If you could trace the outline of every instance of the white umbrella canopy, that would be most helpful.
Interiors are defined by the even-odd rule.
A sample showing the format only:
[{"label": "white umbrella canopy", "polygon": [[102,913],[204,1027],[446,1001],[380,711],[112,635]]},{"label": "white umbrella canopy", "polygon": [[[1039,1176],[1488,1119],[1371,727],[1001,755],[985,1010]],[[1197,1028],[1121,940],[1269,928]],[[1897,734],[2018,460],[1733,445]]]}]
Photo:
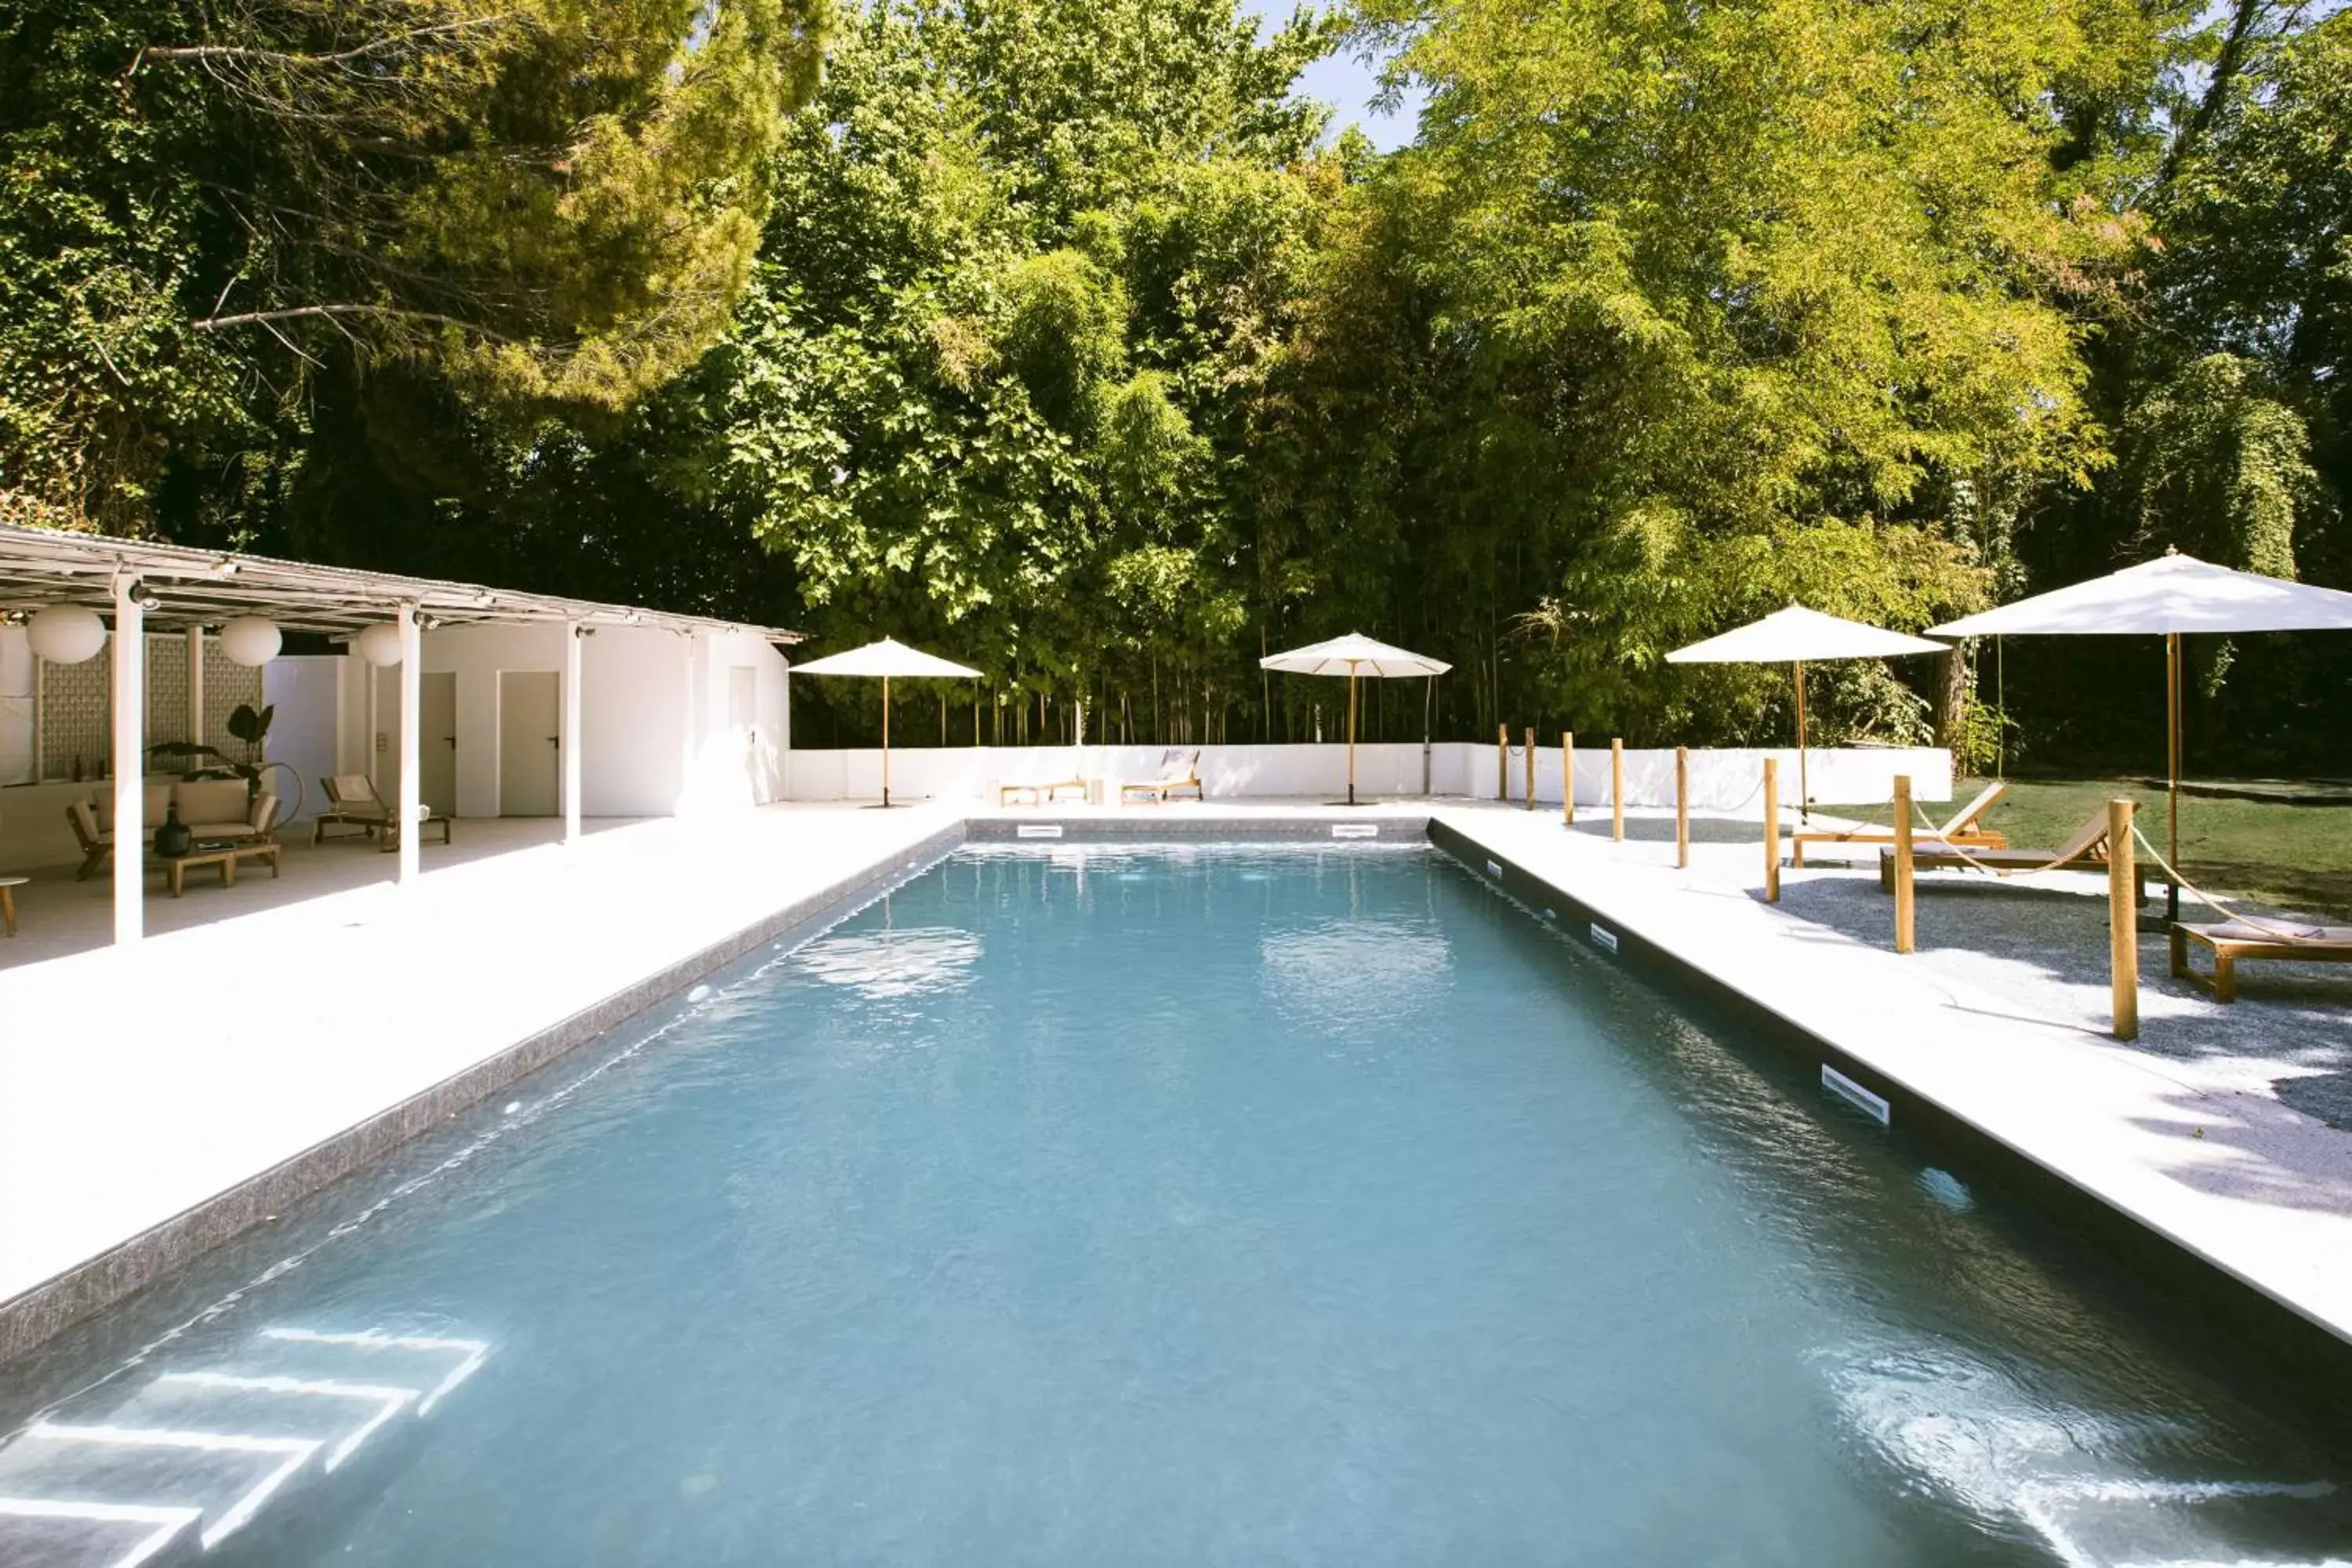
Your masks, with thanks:
[{"label": "white umbrella canopy", "polygon": [[1262,668],[1282,672],[1349,678],[1348,763],[1348,805],[1356,805],[1354,761],[1357,721],[1357,679],[1365,676],[1380,678],[1433,677],[1451,670],[1449,663],[1377,641],[1354,632],[1322,642],[1262,658]]},{"label": "white umbrella canopy", "polygon": [[[2164,556],[2098,578],[2017,601],[1930,629],[1937,635],[1958,637],[1987,635],[2161,635],[2166,638],[2168,857],[2177,868],[2182,743],[2181,636],[2191,633],[2228,635],[2304,630],[2352,630],[2352,595],[2214,564],[2168,550]],[[2170,884],[2168,912],[2178,915],[2179,885]]]},{"label": "white umbrella canopy", "polygon": [[789,674],[873,678],[882,680],[882,806],[890,806],[888,777],[888,685],[890,679],[979,679],[981,672],[887,638],[867,645],[789,668]]},{"label": "white umbrella canopy", "polygon": [[1944,645],[1793,605],[1743,626],[1667,654],[1668,663],[1796,663],[1944,652]]},{"label": "white umbrella canopy", "polygon": [[1331,676],[1365,675],[1386,678],[1432,676],[1451,670],[1448,663],[1385,644],[1354,632],[1326,641],[1264,658],[1260,662],[1263,668],[1283,672]]},{"label": "white umbrella canopy", "polygon": [[1948,652],[1945,645],[1793,605],[1747,625],[1666,654],[1668,663],[1790,663],[1796,700],[1801,814],[1809,815],[1810,800],[1803,668],[1810,662]]},{"label": "white umbrella canopy", "polygon": [[794,674],[892,679],[978,679],[982,673],[887,637],[856,648],[792,666]]},{"label": "white umbrella canopy", "polygon": [[2189,633],[2239,634],[2273,631],[2352,629],[2352,594],[2222,567],[2187,555],[2169,553],[2100,578],[2011,603],[1932,629],[1937,636],[2021,635],[2178,635]]}]

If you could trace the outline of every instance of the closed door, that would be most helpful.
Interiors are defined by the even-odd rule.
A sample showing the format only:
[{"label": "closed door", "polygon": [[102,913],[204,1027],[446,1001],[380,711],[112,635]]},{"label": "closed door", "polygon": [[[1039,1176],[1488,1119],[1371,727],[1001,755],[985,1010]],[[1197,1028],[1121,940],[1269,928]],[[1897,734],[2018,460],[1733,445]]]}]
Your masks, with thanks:
[{"label": "closed door", "polygon": [[499,810],[503,816],[553,816],[560,813],[559,675],[551,672],[501,672],[499,679],[500,722],[500,754]]},{"label": "closed door", "polygon": [[420,797],[435,817],[448,817],[456,816],[457,768],[456,677],[452,672],[425,674],[421,681]]},{"label": "closed door", "polygon": [[757,668],[739,666],[730,668],[729,700],[729,724],[740,733],[748,732],[756,723]]}]

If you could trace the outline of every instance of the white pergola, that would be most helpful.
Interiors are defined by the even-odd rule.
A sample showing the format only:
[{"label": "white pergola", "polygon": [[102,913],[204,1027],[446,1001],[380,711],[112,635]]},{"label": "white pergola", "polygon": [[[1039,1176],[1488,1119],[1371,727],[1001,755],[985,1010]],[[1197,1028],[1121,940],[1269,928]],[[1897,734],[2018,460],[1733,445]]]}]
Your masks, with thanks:
[{"label": "white pergola", "polygon": [[581,637],[597,626],[640,626],[669,630],[680,637],[689,700],[697,638],[707,634],[746,632],[785,646],[802,639],[795,632],[711,618],[483,586],[73,532],[0,526],[0,619],[59,605],[82,606],[110,618],[114,939],[118,945],[139,942],[143,933],[143,731],[146,633],[151,629],[184,628],[189,637],[192,706],[201,702],[202,632],[238,616],[264,616],[282,627],[348,642],[373,626],[394,625],[399,639],[401,736],[397,878],[405,886],[420,874],[416,824],[422,817],[420,755],[422,633],[458,625],[551,625],[566,626],[560,730],[565,843],[577,843],[581,831]]}]

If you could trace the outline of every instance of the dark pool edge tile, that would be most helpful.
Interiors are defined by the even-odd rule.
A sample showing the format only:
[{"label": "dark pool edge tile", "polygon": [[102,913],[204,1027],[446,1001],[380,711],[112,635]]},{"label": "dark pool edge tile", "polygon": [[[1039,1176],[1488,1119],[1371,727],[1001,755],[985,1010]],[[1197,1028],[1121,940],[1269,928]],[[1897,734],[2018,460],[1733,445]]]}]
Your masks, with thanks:
[{"label": "dark pool edge tile", "polygon": [[683,958],[495,1052],[420,1091],[5,1301],[0,1301],[0,1367],[93,1314],[116,1304],[309,1195],[362,1169],[467,1108],[594,1040],[765,944],[805,928],[812,931],[851,910],[875,889],[919,870],[966,842],[966,824],[958,821]]},{"label": "dark pool edge tile", "polygon": [[2352,1456],[2352,1342],[2300,1309],[1902,1082],[1681,955],[1622,925],[1614,917],[1451,824],[1432,819],[1430,843],[1531,910],[1543,909],[1566,931],[1606,930],[1614,942],[1608,948],[1588,934],[1587,942],[1670,993],[1678,1005],[1693,1002],[1743,1023],[1784,1053],[1830,1068],[1888,1102],[1894,1122],[2019,1196],[2060,1227],[2085,1237],[2166,1306],[2181,1308],[2260,1361],[2294,1401],[2299,1422],[2326,1432],[2332,1447]]}]

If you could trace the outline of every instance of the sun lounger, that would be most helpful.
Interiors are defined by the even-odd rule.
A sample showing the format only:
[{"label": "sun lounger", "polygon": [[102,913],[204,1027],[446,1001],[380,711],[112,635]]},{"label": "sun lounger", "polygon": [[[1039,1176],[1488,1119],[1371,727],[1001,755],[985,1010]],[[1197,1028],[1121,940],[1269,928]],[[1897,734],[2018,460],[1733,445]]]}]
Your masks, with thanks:
[{"label": "sun lounger", "polygon": [[[2105,871],[2108,864],[2106,808],[2099,806],[2067,842],[2056,850],[2007,847],[1980,847],[1937,839],[1919,839],[1913,846],[1913,862],[1916,869],[1975,869],[2013,874],[2061,869]],[[1881,849],[1878,881],[1883,891],[1895,892],[1895,849],[1891,847]],[[2138,898],[2147,898],[2148,880],[2145,869],[2134,862]]]},{"label": "sun lounger", "polygon": [[[2352,927],[2333,927],[2266,920],[2258,924],[2234,920],[2209,924],[2173,923],[2169,928],[2170,973],[2210,991],[2218,1002],[2228,1003],[2236,999],[2234,964],[2242,959],[2270,959],[2337,963],[2352,962]],[[2196,973],[2189,964],[2189,942],[2206,946],[2213,954],[2213,971],[2210,979]]]},{"label": "sun lounger", "polygon": [[1131,798],[1163,804],[1175,795],[1188,791],[1196,801],[1203,798],[1202,783],[1198,775],[1199,750],[1172,748],[1163,752],[1159,776],[1151,780],[1121,784],[1120,802],[1127,805]]},{"label": "sun lounger", "polygon": [[[2001,835],[1978,826],[1984,814],[2006,794],[2006,783],[1994,782],[1927,837],[1930,841],[1968,847],[2006,848],[2008,840]],[[1891,845],[1894,841],[1893,828],[1870,826],[1843,831],[1802,831],[1793,835],[1792,866],[1804,867],[1806,845]]]},{"label": "sun lounger", "polygon": [[1078,773],[1083,765],[1083,750],[1073,748],[1070,758],[1073,776],[1052,781],[1003,783],[999,785],[999,807],[1015,804],[1014,796],[1025,794],[1028,798],[1024,804],[1042,805],[1059,798],[1061,791],[1074,790],[1082,803],[1089,798],[1089,782]]},{"label": "sun lounger", "polygon": [[[330,837],[379,837],[381,849],[388,852],[399,848],[397,812],[394,806],[382,798],[365,774],[331,775],[321,781],[330,805],[314,818],[313,845],[320,844]],[[451,818],[432,816],[426,806],[421,826],[427,829],[438,826],[441,844],[451,843]],[[326,831],[330,825],[360,829],[360,833],[330,835]]]}]

